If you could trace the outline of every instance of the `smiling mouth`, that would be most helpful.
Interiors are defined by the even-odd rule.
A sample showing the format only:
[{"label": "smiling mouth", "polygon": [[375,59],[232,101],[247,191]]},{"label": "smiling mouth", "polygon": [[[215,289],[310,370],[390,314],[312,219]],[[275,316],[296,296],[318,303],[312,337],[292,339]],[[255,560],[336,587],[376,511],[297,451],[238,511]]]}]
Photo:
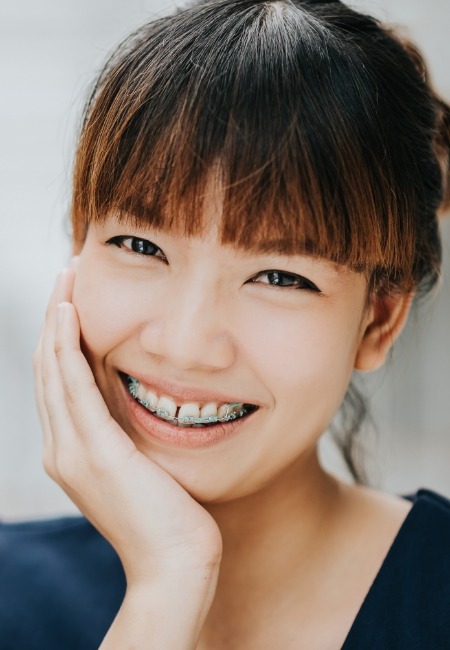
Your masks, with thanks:
[{"label": "smiling mouth", "polygon": [[178,406],[168,397],[159,397],[152,392],[146,390],[142,384],[135,378],[129,375],[123,375],[124,382],[131,396],[147,410],[159,419],[169,422],[173,425],[181,427],[206,427],[221,423],[227,423],[245,417],[259,408],[251,404],[234,402],[217,404],[211,403],[201,406],[192,402]]}]

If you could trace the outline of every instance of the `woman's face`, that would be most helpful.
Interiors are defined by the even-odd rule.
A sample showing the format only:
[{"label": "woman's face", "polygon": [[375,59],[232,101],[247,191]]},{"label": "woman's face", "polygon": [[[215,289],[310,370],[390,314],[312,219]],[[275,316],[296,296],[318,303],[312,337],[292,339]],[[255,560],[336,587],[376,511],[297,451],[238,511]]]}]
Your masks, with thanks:
[{"label": "woman's face", "polygon": [[[337,410],[345,394],[366,323],[366,278],[334,263],[302,255],[284,256],[277,253],[251,253],[218,243],[216,234],[217,212],[212,206],[208,215],[211,228],[201,237],[189,238],[144,227],[132,227],[111,217],[101,224],[91,224],[80,257],[73,300],[80,316],[84,349],[101,392],[112,414],[142,452],[166,470],[200,502],[223,501],[255,492],[277,478],[290,467],[305,472],[315,461],[316,442]],[[176,427],[157,418],[131,397],[123,375],[130,375],[141,382],[141,395],[148,391],[169,408],[185,406],[182,413],[194,414],[232,402],[255,405],[258,409],[241,419],[211,427]]]}]

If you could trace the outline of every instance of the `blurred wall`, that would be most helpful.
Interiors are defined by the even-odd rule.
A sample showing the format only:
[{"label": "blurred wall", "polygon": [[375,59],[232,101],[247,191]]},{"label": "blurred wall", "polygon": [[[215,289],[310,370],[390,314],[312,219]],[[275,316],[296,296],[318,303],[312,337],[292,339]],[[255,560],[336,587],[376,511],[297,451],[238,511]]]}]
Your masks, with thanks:
[{"label": "blurred wall", "polygon": [[[76,126],[89,82],[113,45],[137,25],[172,8],[173,3],[163,0],[84,0],[69,3],[58,0],[24,0],[20,3],[4,0],[0,4],[0,184],[0,308],[0,409],[2,421],[0,432],[0,518],[36,517],[75,511],[74,506],[41,469],[41,435],[33,397],[31,359],[55,275],[71,254],[66,225],[70,186],[70,170]],[[380,485],[394,492],[408,492],[424,484],[450,495],[450,222],[444,222],[445,275],[440,295],[420,308],[395,350],[389,370],[376,373],[366,388],[373,398],[373,413],[380,432],[378,442],[371,448],[370,457]],[[448,28],[450,24],[450,3],[446,0],[356,0],[352,4],[382,18],[406,25],[411,36],[419,43],[425,53],[438,88],[450,99]],[[324,451],[332,467],[336,463],[333,454]]]}]

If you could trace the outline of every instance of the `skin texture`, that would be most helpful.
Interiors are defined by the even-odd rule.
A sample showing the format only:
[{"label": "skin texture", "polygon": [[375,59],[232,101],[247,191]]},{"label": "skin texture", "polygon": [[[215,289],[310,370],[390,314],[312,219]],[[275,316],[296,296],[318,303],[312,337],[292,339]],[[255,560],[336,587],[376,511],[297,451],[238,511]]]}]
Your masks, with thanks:
[{"label": "skin texture", "polygon": [[[249,648],[284,647],[339,648],[408,508],[405,503],[355,487],[344,486],[321,469],[316,454],[317,441],[341,403],[353,369],[369,370],[380,365],[407,318],[410,296],[368,297],[365,277],[321,259],[249,253],[220,245],[215,234],[219,215],[212,200],[208,214],[209,228],[198,239],[128,226],[111,217],[101,224],[91,224],[76,267],[63,273],[58,280],[35,361],[37,396],[44,432],[46,469],[117,550],[127,574],[128,596],[102,648],[126,647],[207,648],[245,647]],[[232,436],[205,449],[178,448],[157,440],[134,421],[118,371],[160,377],[179,390],[211,390],[260,407]],[[130,239],[111,243],[119,235],[153,242],[152,256],[132,252]],[[267,270],[295,274],[293,287],[270,286]],[[322,612],[328,611],[328,626],[323,633]]]},{"label": "skin texture", "polygon": [[[128,229],[112,219],[103,226],[92,224],[80,257],[74,299],[80,318],[85,349],[101,392],[112,414],[144,454],[152,458],[201,502],[217,502],[237,498],[260,489],[292,463],[304,457],[310,462],[318,438],[339,406],[346,391],[364,327],[366,290],[365,278],[326,262],[301,257],[284,259],[280,256],[248,255],[218,245],[212,231],[203,239],[190,240],[154,232],[139,233],[161,248],[169,260],[169,265],[158,258],[139,255],[105,242],[113,236],[130,234]],[[216,390],[260,406],[240,435],[233,437],[222,444],[200,451],[168,448],[135,430],[127,413],[117,370],[126,370],[136,377],[145,372],[182,386]],[[303,275],[319,287],[321,294],[305,289],[279,288],[248,280],[271,268]]]}]

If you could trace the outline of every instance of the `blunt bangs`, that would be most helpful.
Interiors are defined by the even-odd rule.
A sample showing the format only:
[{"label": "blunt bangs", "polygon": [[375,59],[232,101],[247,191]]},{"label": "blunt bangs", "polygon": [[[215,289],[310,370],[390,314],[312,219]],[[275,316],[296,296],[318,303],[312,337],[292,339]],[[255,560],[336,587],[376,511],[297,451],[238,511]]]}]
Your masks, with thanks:
[{"label": "blunt bangs", "polygon": [[[233,1],[202,3],[143,27],[123,43],[104,68],[88,104],[75,163],[73,214],[74,241],[82,245],[89,222],[105,218],[112,211],[159,229],[175,229],[187,235],[199,235],[208,224],[204,204],[214,175],[223,197],[220,241],[250,250],[293,254],[306,251],[361,271],[380,274],[406,290],[414,286],[419,275],[417,222],[437,209],[441,196],[441,172],[429,145],[429,158],[419,164],[427,167],[428,187],[425,187],[407,120],[409,98],[424,81],[397,41],[380,31],[376,20],[355,13],[338,3]],[[408,74],[385,73],[383,59],[393,56],[402,57]],[[422,124],[424,132],[431,132],[436,116],[424,101]],[[392,85],[403,102],[390,99]],[[440,266],[436,258],[432,274]],[[371,52],[366,43],[372,38]]]}]

